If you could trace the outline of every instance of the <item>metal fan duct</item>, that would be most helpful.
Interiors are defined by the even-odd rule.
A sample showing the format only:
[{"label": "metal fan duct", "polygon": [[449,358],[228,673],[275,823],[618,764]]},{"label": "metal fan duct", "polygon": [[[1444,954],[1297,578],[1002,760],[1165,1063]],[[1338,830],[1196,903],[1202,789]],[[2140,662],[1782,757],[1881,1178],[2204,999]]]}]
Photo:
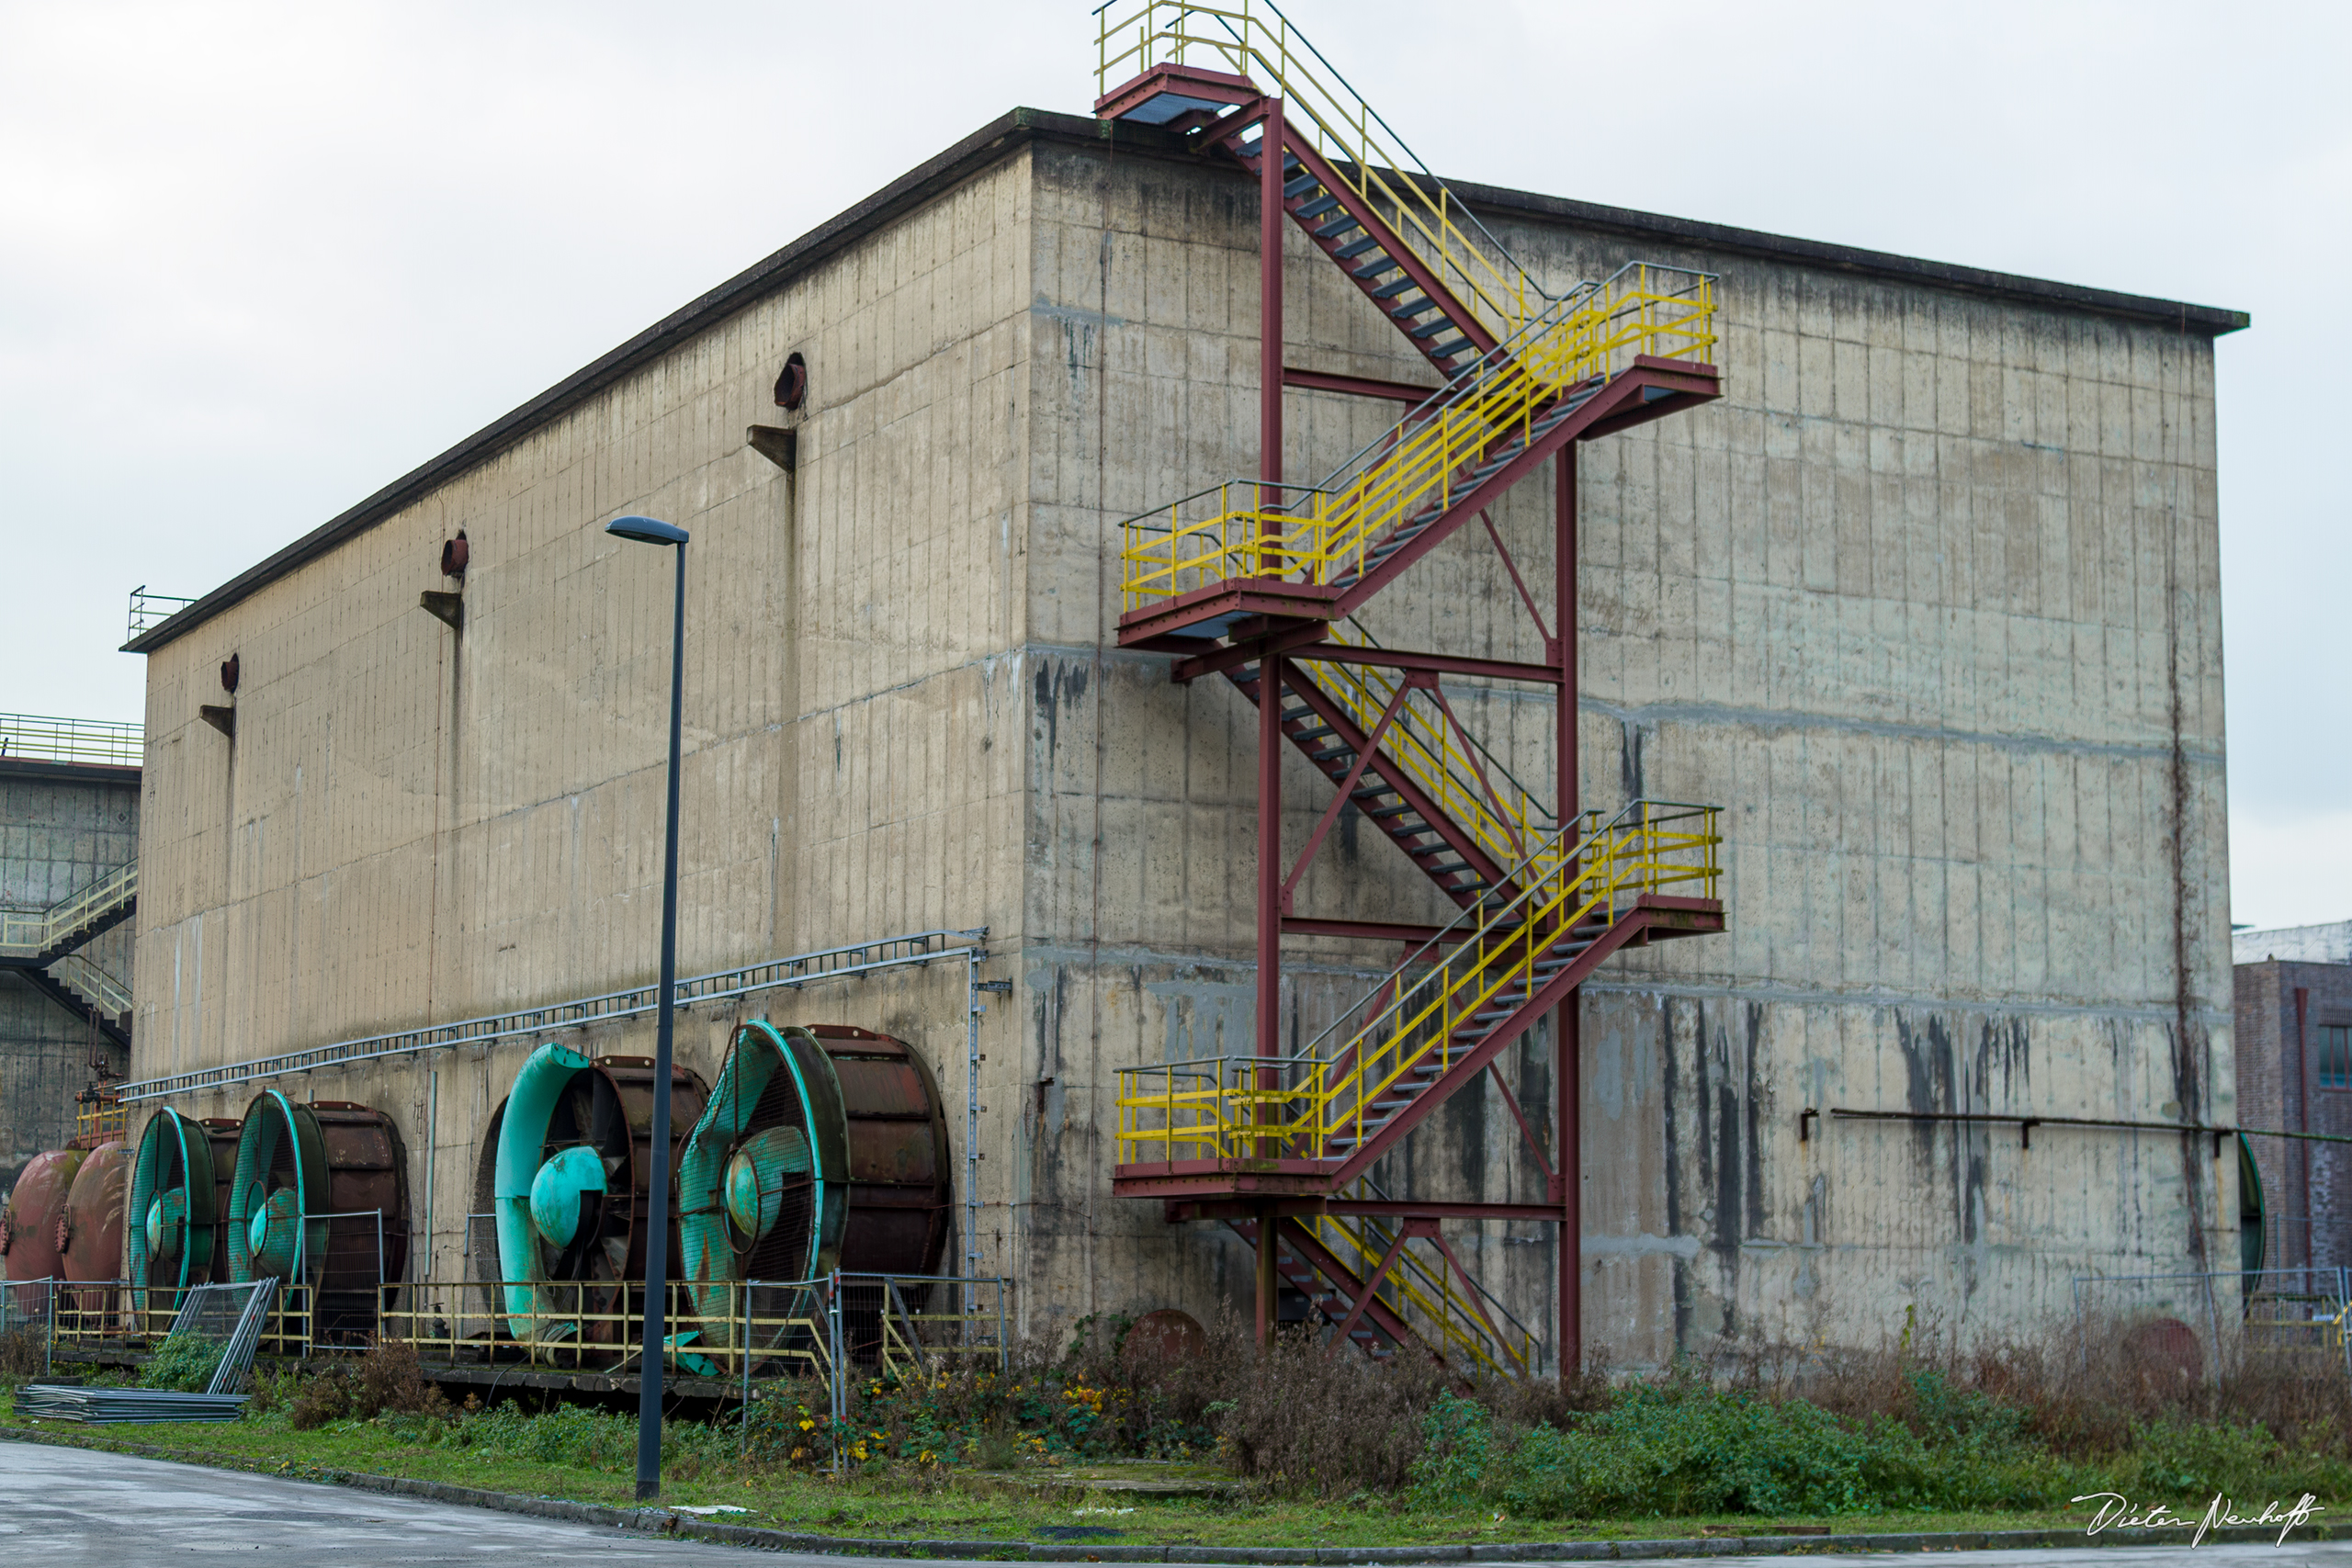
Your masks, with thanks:
[{"label": "metal fan duct", "polygon": [[105,1144],[92,1150],[74,1176],[59,1234],[61,1275],[70,1281],[94,1283],[121,1279],[124,1242],[124,1213],[132,1151],[120,1141]]},{"label": "metal fan duct", "polygon": [[34,1280],[60,1277],[60,1247],[55,1235],[75,1176],[87,1156],[86,1150],[51,1150],[36,1155],[24,1168],[0,1213],[0,1266],[12,1280]]},{"label": "metal fan duct", "polygon": [[899,1040],[847,1025],[783,1026],[758,1019],[741,1027],[679,1167],[681,1266],[705,1318],[723,1318],[730,1313],[729,1282],[806,1280],[834,1269],[922,1276],[935,1271],[945,1246],[950,1201],[946,1122],[934,1080],[922,1058]]},{"label": "metal fan duct", "polygon": [[507,1330],[515,1339],[618,1345],[624,1335],[623,1314],[643,1293],[630,1285],[643,1280],[651,1182],[671,1179],[686,1131],[703,1112],[706,1085],[691,1069],[673,1068],[673,1131],[667,1157],[657,1160],[650,1146],[656,1070],[650,1057],[610,1056],[592,1059],[550,1042],[532,1053],[492,1119],[490,1194]]},{"label": "metal fan duct", "polygon": [[315,1297],[313,1337],[330,1339],[372,1331],[381,1285],[404,1278],[409,1228],[406,1158],[399,1131],[389,1116],[368,1106],[340,1101],[299,1102],[273,1089],[254,1099],[240,1128],[226,1223],[229,1279],[241,1282],[266,1276],[311,1290]]},{"label": "metal fan duct", "polygon": [[133,1155],[128,1204],[123,1276],[130,1282],[134,1310],[175,1310],[183,1292],[209,1279],[221,1216],[218,1204],[221,1190],[213,1165],[214,1144],[205,1124],[166,1107],[151,1116],[141,1134]]}]

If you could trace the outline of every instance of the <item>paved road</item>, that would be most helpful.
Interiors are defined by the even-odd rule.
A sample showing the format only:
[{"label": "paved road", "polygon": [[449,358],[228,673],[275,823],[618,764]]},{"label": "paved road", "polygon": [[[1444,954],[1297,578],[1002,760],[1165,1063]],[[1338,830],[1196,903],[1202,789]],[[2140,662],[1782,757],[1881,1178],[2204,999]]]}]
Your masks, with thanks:
[{"label": "paved road", "polygon": [[[761,1552],[713,1544],[657,1540],[628,1532],[87,1450],[0,1441],[0,1563],[98,1564],[119,1568],[226,1555],[253,1568],[329,1568],[497,1562],[519,1568],[549,1568],[578,1563],[783,1564],[786,1568],[943,1568],[942,1562]],[[2111,1546],[2075,1550],[1938,1554],[1937,1561],[1989,1568],[2352,1568],[2352,1543],[2290,1543],[2286,1545]],[[1921,1554],[1911,1552],[1802,1557],[1749,1556],[1650,1561],[1656,1568],[1791,1568],[1812,1562],[1841,1568],[1919,1568]]]}]

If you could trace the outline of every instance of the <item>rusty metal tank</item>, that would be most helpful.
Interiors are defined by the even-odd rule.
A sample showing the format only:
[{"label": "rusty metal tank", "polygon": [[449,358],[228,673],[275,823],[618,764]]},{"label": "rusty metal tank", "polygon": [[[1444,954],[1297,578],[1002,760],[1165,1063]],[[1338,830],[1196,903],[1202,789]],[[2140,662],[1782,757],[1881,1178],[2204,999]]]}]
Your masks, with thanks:
[{"label": "rusty metal tank", "polygon": [[229,1119],[192,1119],[166,1107],[153,1113],[141,1130],[133,1156],[127,1211],[124,1275],[131,1283],[134,1310],[169,1313],[177,1307],[183,1292],[208,1281],[227,1280],[227,1210],[240,1123]]},{"label": "rusty metal tank", "polygon": [[409,1229],[406,1154],[397,1126],[387,1114],[364,1105],[333,1100],[300,1102],[273,1089],[254,1097],[240,1127],[228,1204],[228,1273],[237,1282],[271,1275],[297,1289],[307,1286],[311,1309],[313,1339],[333,1343],[373,1335],[381,1286],[404,1278]]},{"label": "rusty metal tank", "polygon": [[[698,1074],[673,1063],[671,1147],[657,1160],[651,1137],[657,1067],[651,1057],[610,1055],[592,1059],[550,1042],[533,1051],[492,1119],[481,1171],[488,1191],[478,1195],[477,1212],[491,1215],[494,1224],[498,1310],[513,1337],[619,1347],[626,1334],[619,1314],[641,1308],[652,1183],[672,1181],[686,1136],[703,1112],[707,1086]],[[674,1260],[677,1244],[674,1217],[667,1253]]]},{"label": "rusty metal tank", "polygon": [[[122,1278],[126,1198],[133,1154],[128,1144],[117,1140],[92,1149],[76,1173],[57,1231],[61,1273],[67,1280],[84,1283],[113,1282]],[[67,1294],[85,1312],[114,1311],[107,1291],[75,1291]]]},{"label": "rusty metal tank", "polygon": [[934,1079],[922,1055],[892,1037],[844,1025],[782,1026],[757,1019],[741,1027],[680,1166],[681,1269],[706,1320],[728,1315],[733,1282],[807,1280],[835,1270],[924,1277],[935,1273],[946,1244],[952,1197],[946,1122]]},{"label": "rusty metal tank", "polygon": [[56,1233],[59,1219],[63,1215],[73,1182],[87,1156],[87,1150],[50,1150],[38,1155],[25,1167],[0,1213],[0,1263],[8,1280],[21,1281],[62,1277]]}]

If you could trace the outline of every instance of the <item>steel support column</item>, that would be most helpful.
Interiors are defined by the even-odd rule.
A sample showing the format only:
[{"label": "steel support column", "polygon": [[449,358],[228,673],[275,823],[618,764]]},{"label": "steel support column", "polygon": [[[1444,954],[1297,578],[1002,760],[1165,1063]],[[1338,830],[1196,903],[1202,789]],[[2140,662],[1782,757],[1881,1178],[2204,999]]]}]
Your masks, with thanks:
[{"label": "steel support column", "polygon": [[[1558,1243],[1559,1371],[1564,1382],[1576,1376],[1582,1364],[1581,1312],[1580,988],[1572,990],[1555,1014],[1555,1168],[1563,1210]],[[1556,458],[1555,600],[1556,659],[1560,672],[1557,706],[1557,809],[1562,825],[1573,825],[1579,808],[1577,637],[1577,443],[1563,446]]]},{"label": "steel support column", "polygon": [[[1283,400],[1284,381],[1282,253],[1287,213],[1284,205],[1283,104],[1278,97],[1265,101],[1260,166],[1261,214],[1261,477],[1270,487],[1261,491],[1261,509],[1280,505],[1279,484],[1283,478]],[[1267,575],[1278,574],[1279,567],[1262,557],[1258,569]]]},{"label": "steel support column", "polygon": [[[1283,749],[1283,660],[1271,650],[1260,659],[1259,703],[1258,968],[1254,1032],[1257,1055],[1272,1058],[1279,1045],[1282,862],[1280,767]],[[1261,509],[1280,505],[1283,468],[1283,337],[1282,251],[1286,213],[1283,203],[1283,106],[1279,98],[1265,102],[1261,144]],[[1270,1207],[1259,1219],[1255,1324],[1258,1344],[1271,1346],[1278,1318],[1277,1223]],[[1282,570],[1279,553],[1268,549],[1256,564],[1261,574],[1278,575]],[[1270,1070],[1259,1074],[1259,1087],[1272,1089],[1273,1073]],[[1261,1158],[1278,1151],[1270,1142],[1260,1145]]]},{"label": "steel support column", "polygon": [[[1277,655],[1261,659],[1258,687],[1259,713],[1257,973],[1254,1017],[1254,1049],[1261,1059],[1280,1055],[1280,950],[1283,871],[1282,850],[1280,768],[1285,739],[1282,727],[1285,662]],[[1274,1088],[1272,1068],[1259,1072],[1258,1088]],[[1280,1150],[1269,1141],[1257,1149],[1261,1157],[1273,1157]],[[1269,1119],[1269,1112],[1262,1109],[1259,1120]]]}]

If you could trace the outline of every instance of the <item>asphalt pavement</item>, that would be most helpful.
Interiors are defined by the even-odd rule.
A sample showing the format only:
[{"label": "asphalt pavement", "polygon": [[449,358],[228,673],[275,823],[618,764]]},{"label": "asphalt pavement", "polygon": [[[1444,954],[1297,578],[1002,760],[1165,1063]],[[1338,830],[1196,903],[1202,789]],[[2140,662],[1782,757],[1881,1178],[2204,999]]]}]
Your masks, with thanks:
[{"label": "asphalt pavement", "polygon": [[[917,1568],[911,1560],[760,1551],[387,1495],[353,1489],[75,1449],[0,1440],[0,1563],[100,1564],[119,1568],[227,1557],[254,1568],[324,1568],[497,1562],[521,1568],[591,1563],[735,1564],[780,1563],[788,1568]],[[1938,1560],[1983,1568],[2352,1568],[2352,1542],[2297,1542],[2283,1545],[2087,1545],[2078,1549],[1938,1553]],[[1646,1561],[1659,1568],[1790,1568],[1823,1558],[1767,1555]],[[1920,1552],[1837,1553],[1825,1561],[1840,1568],[1917,1568]]]}]

